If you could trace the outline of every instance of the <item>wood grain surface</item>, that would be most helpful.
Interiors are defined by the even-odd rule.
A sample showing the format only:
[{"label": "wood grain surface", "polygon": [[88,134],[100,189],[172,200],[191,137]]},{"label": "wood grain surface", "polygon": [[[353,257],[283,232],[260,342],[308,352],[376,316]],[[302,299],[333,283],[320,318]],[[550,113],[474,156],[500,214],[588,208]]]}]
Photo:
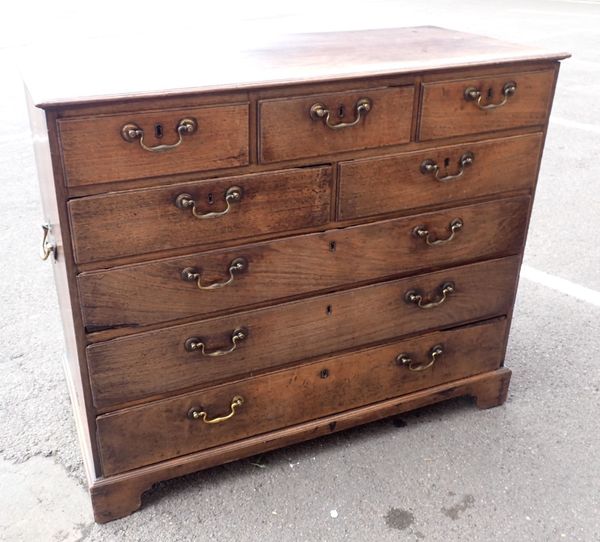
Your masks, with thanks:
[{"label": "wood grain surface", "polygon": [[[88,346],[87,354],[95,405],[101,410],[115,405],[235,377],[333,352],[354,348],[437,328],[506,314],[512,304],[519,257],[510,257],[450,269],[306,299],[286,304],[138,334]],[[220,357],[207,357],[198,352],[187,352],[183,345],[188,338],[197,337],[205,342],[208,350],[230,348],[232,332],[240,328],[246,328],[248,337],[239,343],[235,351]],[[428,302],[439,299],[442,285],[451,280],[457,289],[443,304],[432,309],[421,309],[404,299],[408,290],[420,291]]]},{"label": "wood grain surface", "polygon": [[[510,43],[487,37],[430,26],[296,34],[257,33],[248,25],[245,35],[242,28],[237,30],[235,40],[202,32],[195,34],[193,47],[179,49],[175,56],[170,48],[155,48],[150,56],[134,53],[136,78],[131,77],[131,61],[124,61],[123,42],[116,40],[95,40],[75,47],[44,44],[44,50],[36,49],[29,60],[23,62],[22,71],[35,103],[43,107],[50,107],[121,100],[130,97],[164,97],[175,94],[210,92],[215,90],[292,85],[307,82],[420,72],[425,73],[446,69],[459,69],[474,66],[490,66],[517,61],[556,60],[570,56],[562,51],[547,51],[533,46]],[[197,64],[201,55],[203,69],[189,69]],[[205,54],[218,47],[218,54]]]},{"label": "wood grain surface", "polygon": [[[124,191],[72,200],[68,204],[77,262],[86,262],[165,249],[197,245],[202,243],[247,238],[264,233],[278,233],[297,228],[319,225],[329,222],[332,184],[331,167],[306,168],[170,185],[157,188]],[[187,193],[197,202],[198,213],[219,212],[226,209],[225,196],[227,190],[235,186],[241,188],[243,195],[241,201],[232,204],[229,214],[211,219],[199,219],[193,216],[191,209],[180,209],[175,204],[178,195]]]},{"label": "wood grain surface", "polygon": [[[537,169],[541,151],[542,133],[441,147],[375,158],[343,162],[339,166],[339,193],[338,218],[343,220],[364,217],[416,208],[461,201],[471,198],[494,195],[513,190],[531,190],[537,177]],[[459,171],[459,161],[464,152],[472,152],[474,156],[473,164],[465,168],[465,172],[460,178],[446,182],[437,181],[433,174],[420,172],[423,160],[432,159],[441,167],[440,176],[455,174]]]},{"label": "wood grain surface", "polygon": [[[419,129],[419,137],[421,141],[473,133],[497,131],[522,126],[541,126],[545,124],[550,108],[555,70],[544,70],[530,73],[508,73],[504,76],[480,77],[455,81],[423,84],[421,119]],[[508,99],[506,104],[495,109],[482,110],[472,101],[465,100],[464,91],[471,86],[483,92],[485,104],[502,102],[502,87],[509,82],[515,82],[517,86],[516,93]]]},{"label": "wood grain surface", "polygon": [[[249,160],[249,104],[240,104],[216,107],[202,107],[148,112],[135,111],[125,114],[58,120],[61,139],[66,182],[69,186],[74,186],[223,168],[247,165]],[[182,143],[176,148],[163,152],[153,152],[143,149],[137,140],[128,143],[121,135],[121,127],[134,122],[144,133],[144,145],[151,146],[174,144],[179,140],[176,128],[180,120],[188,118],[197,122],[196,133],[182,135]],[[156,138],[156,125],[161,125],[162,137]]]},{"label": "wood grain surface", "polygon": [[[302,422],[488,371],[492,371],[500,366],[505,333],[505,320],[427,335],[381,347],[330,358],[293,369],[225,385],[98,417],[98,431],[103,470],[109,475]],[[234,416],[225,422],[213,425],[187,418],[187,412],[193,408],[202,408],[213,418],[230,412],[230,402],[234,396],[243,396],[244,402]],[[399,354],[408,355],[418,363],[429,363],[431,348],[440,345],[443,353],[430,368],[422,371],[412,371],[395,361]]]},{"label": "wood grain surface", "polygon": [[[504,255],[517,254],[522,247],[529,206],[529,197],[523,196],[324,232],[157,261],[79,274],[78,281],[82,309],[87,332],[95,332],[111,329],[134,330],[149,324],[237,309],[285,298],[423,270]],[[231,263],[238,258],[245,258],[247,270],[234,274],[234,281],[226,287],[210,290],[199,290],[195,281],[183,281],[182,270],[192,267],[201,274],[202,285],[227,280]],[[415,227],[425,226],[433,236],[448,237],[450,223],[458,217],[465,224],[449,244],[429,247],[424,240],[413,235]]]},{"label": "wood grain surface", "polygon": [[[410,140],[414,90],[413,86],[379,89],[362,89],[343,93],[321,94],[291,98],[258,101],[259,139],[259,155],[261,163],[269,163],[305,157],[321,156],[338,152],[401,144]],[[372,105],[369,112],[361,114],[359,122],[355,126],[333,129],[325,125],[323,119],[313,120],[310,115],[311,106],[319,103],[329,110],[331,118],[329,122],[333,125],[353,122],[357,119],[356,104],[363,98],[369,99]]]}]

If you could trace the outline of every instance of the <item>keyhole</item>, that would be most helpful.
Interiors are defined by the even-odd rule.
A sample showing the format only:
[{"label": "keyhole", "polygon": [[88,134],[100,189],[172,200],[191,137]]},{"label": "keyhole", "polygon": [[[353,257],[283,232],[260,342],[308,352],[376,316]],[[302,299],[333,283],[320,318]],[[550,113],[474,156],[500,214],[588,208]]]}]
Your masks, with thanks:
[{"label": "keyhole", "polygon": [[335,252],[336,250],[336,241],[331,241],[329,244],[329,249],[331,252]]},{"label": "keyhole", "polygon": [[163,137],[163,128],[161,124],[156,124],[155,127],[155,136],[158,140],[159,139]]},{"label": "keyhole", "polygon": [[343,118],[345,115],[345,106],[342,104],[338,106],[338,111],[337,113],[339,118]]},{"label": "keyhole", "polygon": [[207,197],[208,203],[210,205],[212,205],[214,202],[214,198],[213,193],[209,193]]},{"label": "keyhole", "polygon": [[332,314],[332,305],[328,305],[326,308],[326,314],[329,316],[333,315]]},{"label": "keyhole", "polygon": [[444,166],[447,168],[449,166],[450,162],[450,158],[448,157],[446,158],[445,158],[444,162]]},{"label": "keyhole", "polygon": [[329,370],[327,369],[322,369],[320,373],[320,377],[323,379],[328,378],[329,374]]},{"label": "keyhole", "polygon": [[490,86],[490,88],[488,88],[487,97],[489,99],[491,99],[493,96],[493,90]]}]

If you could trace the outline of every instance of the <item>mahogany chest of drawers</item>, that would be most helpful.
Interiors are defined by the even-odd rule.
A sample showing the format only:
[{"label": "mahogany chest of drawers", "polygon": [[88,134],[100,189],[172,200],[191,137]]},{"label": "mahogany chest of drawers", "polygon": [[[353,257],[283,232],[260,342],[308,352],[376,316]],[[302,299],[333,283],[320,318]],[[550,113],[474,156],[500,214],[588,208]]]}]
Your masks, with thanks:
[{"label": "mahogany chest of drawers", "polygon": [[291,36],[230,52],[215,65],[189,62],[186,81],[163,79],[155,65],[139,72],[141,88],[102,85],[93,60],[76,82],[52,78],[57,87],[41,98],[31,83],[31,116],[46,220],[43,252],[53,262],[67,343],[66,368],[97,522],[125,516],[139,507],[141,494],[156,482],[457,396],[471,395],[482,409],[504,402],[511,374],[503,362],[528,222],[559,64],[568,55],[547,53],[476,36],[427,27],[421,28]]}]

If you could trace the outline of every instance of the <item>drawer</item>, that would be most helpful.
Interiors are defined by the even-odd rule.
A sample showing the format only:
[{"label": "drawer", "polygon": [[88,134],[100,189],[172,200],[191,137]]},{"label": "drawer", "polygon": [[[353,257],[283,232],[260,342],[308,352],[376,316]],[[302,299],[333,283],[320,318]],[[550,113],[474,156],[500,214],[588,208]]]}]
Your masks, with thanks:
[{"label": "drawer", "polygon": [[330,216],[332,176],[330,167],[313,167],[262,174],[207,180],[148,189],[132,190],[76,199],[68,203],[76,261],[80,263],[152,252],[164,249],[180,248],[291,230],[323,224],[329,221]]},{"label": "drawer", "polygon": [[[241,104],[155,111],[137,111],[115,115],[58,120],[58,126],[62,147],[66,185],[75,186],[241,166],[249,163],[249,107],[247,103]],[[126,135],[131,129],[136,133],[131,137],[122,134],[125,126]]]},{"label": "drawer", "polygon": [[408,143],[410,139],[413,105],[414,86],[358,90],[346,92],[259,101],[259,153],[262,164],[307,157],[322,156],[340,152]]},{"label": "drawer", "polygon": [[[497,256],[516,254],[522,249],[526,228],[530,197],[522,196],[336,230],[151,262],[80,274],[78,280],[84,323],[88,332],[117,328],[124,329],[188,317],[205,315],[346,285]],[[416,232],[416,228],[421,228],[421,237]]]},{"label": "drawer", "polygon": [[[506,314],[511,306],[520,258],[516,256],[407,278],[213,319],[170,327],[94,344],[87,347],[87,356],[94,403],[100,409],[235,377],[325,354],[375,343],[418,332]],[[438,305],[427,309],[428,302]]]},{"label": "drawer", "polygon": [[[384,346],[323,359],[299,367],[183,395],[97,417],[98,438],[103,472],[106,476],[303,422],[496,369],[502,362],[507,320],[502,319],[486,323],[448,331],[436,332]],[[225,417],[231,414],[230,418],[220,423],[205,423],[217,417]]]},{"label": "drawer", "polygon": [[419,140],[423,141],[461,135],[488,132],[530,126],[540,126],[545,124],[549,113],[555,78],[554,69],[533,72],[517,73],[495,76],[485,76],[460,80],[429,83],[422,84],[422,102],[419,131]]},{"label": "drawer", "polygon": [[[514,190],[531,190],[535,182],[541,150],[543,134],[535,134],[434,148],[384,157],[343,162],[339,166],[339,197],[338,218],[344,220],[462,201]],[[438,169],[425,168],[424,164],[436,164]]]}]

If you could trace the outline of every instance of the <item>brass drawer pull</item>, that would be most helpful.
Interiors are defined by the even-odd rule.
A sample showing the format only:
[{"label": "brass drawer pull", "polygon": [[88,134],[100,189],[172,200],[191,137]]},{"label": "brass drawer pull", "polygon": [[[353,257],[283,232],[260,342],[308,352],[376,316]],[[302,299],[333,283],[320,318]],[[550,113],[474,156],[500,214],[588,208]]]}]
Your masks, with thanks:
[{"label": "brass drawer pull", "polygon": [[468,150],[459,158],[459,169],[458,173],[440,177],[440,168],[436,162],[431,159],[427,159],[422,162],[420,168],[422,174],[427,174],[432,173],[437,180],[441,182],[448,182],[459,178],[464,174],[465,168],[472,165],[474,161],[474,154]]},{"label": "brass drawer pull", "polygon": [[174,149],[180,146],[183,140],[183,135],[188,134],[193,134],[197,129],[197,123],[194,119],[184,118],[177,123],[176,131],[179,138],[177,142],[173,144],[163,144],[155,146],[147,146],[144,142],[144,130],[134,123],[125,124],[121,129],[121,134],[124,140],[130,143],[134,143],[137,139],[142,149],[151,152],[160,153]]},{"label": "brass drawer pull", "polygon": [[234,282],[234,273],[241,273],[248,269],[248,261],[244,258],[235,258],[229,265],[228,271],[229,273],[229,279],[219,282],[214,282],[210,284],[202,284],[201,279],[201,271],[195,268],[191,267],[186,268],[180,273],[183,280],[192,282],[195,281],[199,289],[204,290],[213,290],[225,287]]},{"label": "brass drawer pull", "polygon": [[175,204],[178,208],[183,210],[191,208],[193,216],[199,219],[210,219],[223,216],[229,213],[232,207],[231,204],[241,201],[243,196],[242,188],[236,186],[232,186],[226,191],[225,196],[226,208],[222,211],[204,213],[200,213],[197,211],[196,202],[190,194],[184,193],[178,195],[176,199]]},{"label": "brass drawer pull", "polygon": [[427,226],[418,226],[414,228],[413,233],[416,237],[424,239],[428,246],[437,246],[446,244],[450,242],[454,239],[457,232],[461,230],[464,224],[460,218],[456,218],[449,224],[450,234],[447,238],[432,238]]},{"label": "brass drawer pull", "polygon": [[368,98],[360,98],[355,105],[356,117],[354,121],[348,123],[342,122],[335,124],[331,124],[331,112],[323,103],[316,103],[311,106],[310,111],[310,118],[317,121],[322,119],[328,128],[336,130],[355,126],[360,122],[362,113],[366,114],[372,109],[372,101]]},{"label": "brass drawer pull", "polygon": [[231,340],[232,346],[227,349],[206,350],[206,345],[201,338],[195,337],[191,337],[186,340],[184,344],[185,349],[189,352],[193,352],[200,351],[203,356],[210,357],[217,357],[226,355],[236,350],[238,342],[245,340],[248,336],[248,331],[244,328],[239,328],[234,330],[231,336]]},{"label": "brass drawer pull", "polygon": [[236,409],[244,404],[244,398],[241,396],[234,396],[231,401],[229,414],[223,416],[210,419],[208,417],[208,413],[201,407],[192,407],[188,413],[188,418],[195,420],[200,419],[207,424],[213,424],[225,422],[233,417],[236,413]]},{"label": "brass drawer pull", "polygon": [[410,371],[422,371],[427,369],[433,366],[437,360],[443,353],[443,345],[439,344],[431,348],[429,355],[430,359],[428,363],[416,364],[414,360],[410,357],[412,355],[405,353],[399,354],[396,358],[396,362],[403,366],[407,366]]},{"label": "brass drawer pull", "polygon": [[440,286],[441,294],[437,300],[424,303],[423,300],[423,296],[418,290],[410,290],[406,292],[405,297],[406,302],[414,304],[422,309],[430,309],[442,305],[447,300],[448,296],[455,292],[455,286],[453,282],[446,282]]},{"label": "brass drawer pull", "polygon": [[498,108],[503,106],[508,103],[508,99],[516,93],[517,85],[513,80],[504,84],[502,92],[503,98],[499,103],[493,103],[483,104],[483,93],[475,87],[469,87],[465,89],[464,94],[465,100],[475,102],[475,105],[482,110],[489,110]]},{"label": "brass drawer pull", "polygon": [[40,257],[43,261],[47,260],[52,254],[54,260],[58,259],[57,258],[57,246],[55,241],[50,239],[50,234],[51,228],[50,224],[42,224],[43,233],[42,246],[42,251]]}]

